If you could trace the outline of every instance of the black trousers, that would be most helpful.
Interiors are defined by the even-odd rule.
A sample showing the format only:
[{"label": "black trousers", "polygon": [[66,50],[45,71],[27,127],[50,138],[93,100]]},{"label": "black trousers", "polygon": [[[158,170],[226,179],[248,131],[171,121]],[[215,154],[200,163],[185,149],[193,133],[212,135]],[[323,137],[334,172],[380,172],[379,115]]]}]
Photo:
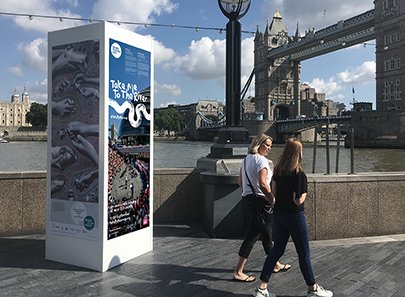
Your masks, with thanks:
[{"label": "black trousers", "polygon": [[248,217],[247,221],[248,221],[247,231],[243,242],[239,250],[238,256],[245,258],[248,258],[252,249],[254,245],[260,237],[266,255],[268,255],[272,249],[273,245],[273,218],[272,211],[268,211],[272,209],[272,205],[264,198],[260,196],[249,195],[242,198],[243,204],[244,202],[244,207],[247,211]]}]

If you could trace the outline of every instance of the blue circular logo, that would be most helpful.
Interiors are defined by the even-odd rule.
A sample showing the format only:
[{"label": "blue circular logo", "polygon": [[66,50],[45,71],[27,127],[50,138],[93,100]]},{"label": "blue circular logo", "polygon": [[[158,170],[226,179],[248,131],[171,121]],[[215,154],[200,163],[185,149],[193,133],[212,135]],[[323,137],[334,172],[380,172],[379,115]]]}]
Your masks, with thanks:
[{"label": "blue circular logo", "polygon": [[86,216],[84,219],[84,227],[88,230],[92,230],[95,226],[95,221],[93,217],[91,216]]},{"label": "blue circular logo", "polygon": [[112,55],[116,58],[119,58],[121,56],[122,52],[121,46],[118,43],[114,42],[111,46],[110,50]]}]

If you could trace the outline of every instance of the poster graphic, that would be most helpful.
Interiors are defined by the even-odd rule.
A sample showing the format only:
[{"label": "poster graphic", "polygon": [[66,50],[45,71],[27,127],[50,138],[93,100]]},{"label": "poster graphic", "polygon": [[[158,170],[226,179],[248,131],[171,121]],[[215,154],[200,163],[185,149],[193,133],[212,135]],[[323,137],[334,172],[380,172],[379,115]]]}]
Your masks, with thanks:
[{"label": "poster graphic", "polygon": [[108,239],[112,239],[141,229],[149,226],[150,213],[150,130],[151,112],[150,108],[151,64],[151,56],[149,52],[113,39],[109,39],[109,79],[108,96],[109,112],[108,116],[109,122],[108,185]]},{"label": "poster graphic", "polygon": [[51,174],[51,204],[50,227],[53,232],[59,232],[89,239],[95,239],[98,222],[99,185],[98,181],[99,165],[99,89],[100,85],[99,40],[89,40],[80,42],[60,45],[52,47],[52,82],[52,91],[51,95],[52,113]]}]

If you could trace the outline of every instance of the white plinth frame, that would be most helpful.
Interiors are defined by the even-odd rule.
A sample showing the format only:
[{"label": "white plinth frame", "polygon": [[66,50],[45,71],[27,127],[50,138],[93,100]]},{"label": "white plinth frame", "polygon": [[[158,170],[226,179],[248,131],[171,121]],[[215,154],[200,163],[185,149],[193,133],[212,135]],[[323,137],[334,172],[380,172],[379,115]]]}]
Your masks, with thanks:
[{"label": "white plinth frame", "polygon": [[[97,232],[92,240],[77,237],[70,235],[55,233],[50,227],[51,205],[51,162],[50,151],[52,143],[52,110],[48,107],[48,137],[47,188],[47,218],[46,241],[46,259],[95,270],[102,272],[132,259],[138,256],[153,250],[153,99],[153,82],[154,78],[153,67],[153,48],[152,39],[121,28],[116,25],[105,22],[102,22],[48,33],[48,106],[52,107],[52,47],[89,40],[100,40],[100,56],[99,125],[100,129],[99,142],[99,188]],[[150,197],[149,226],[139,230],[111,239],[107,239],[108,225],[108,201],[107,197],[108,187],[108,96],[109,72],[109,39],[113,39],[137,48],[150,52],[150,111],[152,118],[150,122],[150,166],[149,170],[150,184]]]}]

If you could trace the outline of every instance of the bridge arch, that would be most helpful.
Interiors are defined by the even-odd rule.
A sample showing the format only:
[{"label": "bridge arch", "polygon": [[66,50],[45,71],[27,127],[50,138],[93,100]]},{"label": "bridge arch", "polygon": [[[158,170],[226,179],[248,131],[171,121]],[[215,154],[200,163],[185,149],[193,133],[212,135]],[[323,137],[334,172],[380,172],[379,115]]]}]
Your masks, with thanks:
[{"label": "bridge arch", "polygon": [[288,104],[280,103],[282,104],[277,104],[273,105],[270,109],[270,113],[273,120],[284,120],[293,118],[293,111],[290,105]]}]

